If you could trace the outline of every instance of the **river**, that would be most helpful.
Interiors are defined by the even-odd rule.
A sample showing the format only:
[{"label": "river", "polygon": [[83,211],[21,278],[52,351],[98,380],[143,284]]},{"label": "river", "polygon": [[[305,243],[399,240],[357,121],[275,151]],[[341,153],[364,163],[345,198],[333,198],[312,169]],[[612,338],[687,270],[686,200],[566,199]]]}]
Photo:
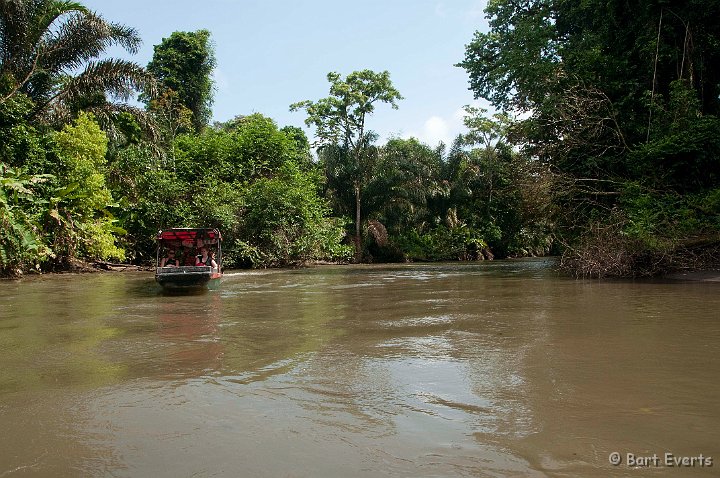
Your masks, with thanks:
[{"label": "river", "polygon": [[[163,295],[148,272],[45,276],[0,282],[0,478],[21,476],[214,477],[485,477],[717,476],[720,459],[720,284],[673,281],[580,281],[558,275],[548,259],[463,264],[328,266],[291,270],[229,272],[218,290],[187,296]],[[694,459],[693,466],[666,466],[665,452],[676,458],[711,457],[712,466]],[[648,457],[641,470],[626,463],[634,457]],[[611,452],[620,452],[620,465],[609,464]]]}]

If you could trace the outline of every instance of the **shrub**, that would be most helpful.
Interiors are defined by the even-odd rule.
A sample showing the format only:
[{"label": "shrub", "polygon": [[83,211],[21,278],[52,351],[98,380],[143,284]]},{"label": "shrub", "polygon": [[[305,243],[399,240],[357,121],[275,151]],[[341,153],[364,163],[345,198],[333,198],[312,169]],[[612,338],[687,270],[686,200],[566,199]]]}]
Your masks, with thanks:
[{"label": "shrub", "polygon": [[326,201],[317,194],[317,178],[311,174],[300,172],[296,166],[290,163],[284,166],[276,177],[260,179],[248,187],[245,197],[244,208],[241,219],[241,234],[235,246],[241,258],[255,266],[285,265],[311,260],[346,260],[350,257],[351,249],[341,244],[344,233],[344,225],[337,220],[329,217],[330,211]]},{"label": "shrub", "polygon": [[487,244],[478,231],[465,226],[460,225],[452,228],[439,226],[427,233],[421,234],[414,230],[393,238],[392,242],[399,250],[403,252],[407,260],[416,261],[468,260],[480,260],[491,257],[487,248]]},{"label": "shrub", "polygon": [[52,237],[52,244],[59,263],[67,264],[77,257],[124,260],[124,250],[116,245],[116,234],[123,234],[123,230],[114,225],[114,219],[107,209],[113,205],[112,195],[106,185],[104,171],[106,164],[107,138],[91,115],[82,112],[73,125],[66,125],[63,130],[55,134],[56,151],[59,161],[58,168],[58,187],[50,201],[47,224],[47,231]]}]

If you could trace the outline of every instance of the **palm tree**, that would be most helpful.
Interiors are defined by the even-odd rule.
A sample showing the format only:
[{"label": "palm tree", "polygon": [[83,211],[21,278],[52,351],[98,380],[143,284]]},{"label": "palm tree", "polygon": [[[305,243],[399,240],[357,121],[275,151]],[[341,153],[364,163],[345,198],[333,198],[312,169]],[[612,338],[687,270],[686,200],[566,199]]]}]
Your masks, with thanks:
[{"label": "palm tree", "polygon": [[319,148],[318,152],[320,160],[324,167],[327,180],[326,193],[330,191],[335,200],[334,206],[336,211],[344,215],[350,215],[354,210],[355,218],[355,234],[354,239],[356,256],[356,260],[360,261],[361,249],[361,223],[362,217],[367,217],[361,207],[362,193],[373,176],[378,154],[378,148],[372,144],[378,139],[378,135],[372,131],[364,131],[353,144],[346,139],[344,144],[327,144]]},{"label": "palm tree", "polygon": [[130,27],[107,21],[78,2],[66,0],[0,0],[0,103],[18,94],[24,94],[35,103],[34,118],[50,122],[66,122],[80,110],[93,112],[101,124],[110,125],[113,115],[120,111],[130,112],[144,123],[142,110],[117,101],[126,101],[139,90],[153,88],[152,78],[137,64],[123,60],[99,58],[108,47],[119,45],[132,54],[136,53],[141,42],[137,31]]},{"label": "palm tree", "polygon": [[374,212],[375,218],[381,220],[390,233],[397,233],[414,228],[422,228],[429,218],[428,202],[443,192],[439,179],[442,160],[442,150],[433,149],[413,138],[409,139],[392,138],[380,150],[375,172],[372,179],[366,187],[364,206],[367,212]]}]

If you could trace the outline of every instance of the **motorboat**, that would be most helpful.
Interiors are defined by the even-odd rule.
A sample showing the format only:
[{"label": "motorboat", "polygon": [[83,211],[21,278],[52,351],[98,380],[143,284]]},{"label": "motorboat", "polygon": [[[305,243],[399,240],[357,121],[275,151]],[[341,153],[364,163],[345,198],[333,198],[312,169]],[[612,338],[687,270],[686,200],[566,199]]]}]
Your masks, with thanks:
[{"label": "motorboat", "polygon": [[212,228],[172,228],[159,231],[156,238],[158,242],[155,279],[163,288],[171,290],[184,290],[214,288],[219,284],[222,277],[222,250],[221,246],[222,238],[220,230]]}]

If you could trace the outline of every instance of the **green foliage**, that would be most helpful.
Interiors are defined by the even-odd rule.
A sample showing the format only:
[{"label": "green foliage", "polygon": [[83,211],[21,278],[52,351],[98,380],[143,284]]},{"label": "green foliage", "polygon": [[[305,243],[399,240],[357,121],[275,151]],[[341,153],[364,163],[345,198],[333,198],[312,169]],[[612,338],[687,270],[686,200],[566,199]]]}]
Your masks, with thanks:
[{"label": "green foliage", "polygon": [[211,106],[213,102],[213,84],[211,75],[215,65],[214,53],[210,40],[210,32],[206,30],[199,30],[194,32],[174,32],[167,38],[163,38],[162,42],[154,47],[153,59],[148,65],[147,69],[165,89],[169,89],[176,93],[180,104],[192,112],[192,123],[197,133],[208,125],[211,115]]},{"label": "green foliage", "polygon": [[[133,52],[140,45],[135,30],[108,22],[75,2],[41,0],[0,4],[1,41],[0,88],[0,160],[18,169],[2,168],[2,272],[29,268],[49,257],[55,267],[65,268],[82,259],[125,259],[125,246],[132,260],[147,261],[152,255],[153,237],[158,229],[175,226],[206,226],[222,228],[228,243],[256,250],[255,257],[229,247],[225,265],[230,267],[248,259],[255,265],[279,264],[314,259],[341,259],[347,257],[348,247],[341,245],[345,224],[328,217],[327,203],[318,195],[320,187],[304,131],[294,127],[278,128],[274,121],[259,114],[239,118],[213,129],[204,128],[209,120],[212,97],[211,72],[215,62],[208,31],[176,32],[157,46],[149,70],[163,87],[163,94],[156,96],[150,77],[133,64],[111,60],[95,60],[107,47],[118,44]],[[141,86],[161,135],[147,135],[153,127],[146,117],[127,105],[114,109],[107,95],[126,98]],[[40,119],[67,121],[72,115],[78,118],[54,134],[38,127]],[[79,76],[63,76],[69,65],[80,68]],[[112,139],[100,130],[100,121]],[[44,177],[27,173],[53,173]],[[83,110],[95,111],[95,116],[84,114]]]},{"label": "green foliage", "polygon": [[720,231],[720,188],[715,188],[698,194],[692,195],[687,198],[688,205],[693,208],[701,219],[704,225],[708,230],[715,231]]},{"label": "green foliage", "polygon": [[238,241],[244,259],[254,266],[283,265],[314,259],[341,260],[349,258],[349,249],[339,243],[344,235],[342,224],[328,216],[329,212],[326,202],[317,195],[317,179],[311,175],[303,173],[290,163],[281,170],[278,175],[272,178],[261,178],[249,187],[245,196],[245,206],[241,221],[241,236]]},{"label": "green foliage", "polygon": [[300,128],[293,126],[284,126],[280,131],[286,135],[291,140],[294,147],[290,153],[292,161],[304,170],[314,169],[313,159],[310,153],[310,143],[304,131]]},{"label": "green foliage", "polygon": [[219,129],[209,129],[198,135],[185,135],[179,137],[175,146],[177,172],[180,178],[188,182],[206,183],[210,179],[230,182],[251,180],[270,175],[286,162],[297,160],[300,155],[294,138],[279,130],[274,121],[260,114],[254,114],[236,121],[231,127]]},{"label": "green foliage", "polygon": [[156,122],[159,127],[159,135],[160,145],[168,152],[173,163],[175,159],[175,144],[176,138],[181,134],[193,132],[193,125],[192,121],[193,115],[192,111],[182,103],[177,92],[168,88],[157,97],[149,101],[148,108],[151,111]]},{"label": "green foliage", "polygon": [[659,188],[669,188],[681,192],[700,191],[718,184],[720,180],[720,119],[706,116],[697,119],[680,131],[670,132],[651,142],[639,146],[628,155],[629,169],[634,177],[641,178]]},{"label": "green foliage", "polygon": [[120,238],[125,245],[130,259],[139,262],[146,262],[154,258],[155,235],[160,228],[185,224],[185,218],[190,216],[189,207],[185,201],[187,185],[178,180],[172,169],[166,169],[166,161],[157,155],[154,146],[142,143],[127,146],[118,151],[107,169],[106,181],[118,203],[116,214],[118,221],[128,233]]},{"label": "green foliage", "polygon": [[490,33],[476,32],[472,41],[466,48],[466,58],[457,65],[466,69],[470,77],[470,87],[478,97],[486,98],[499,108],[507,110],[511,109],[526,110],[537,104],[542,104],[548,91],[548,78],[556,74],[559,69],[558,54],[559,45],[553,12],[555,2],[551,0],[537,0],[519,3],[501,0],[489,2],[486,11],[490,26]]},{"label": "green foliage", "polygon": [[628,183],[624,188],[620,203],[627,219],[624,231],[629,237],[640,241],[650,249],[669,249],[688,237],[700,233],[708,233],[720,231],[718,220],[720,213],[717,188],[704,193],[689,195],[682,195],[674,192],[662,193],[644,188],[637,183]]},{"label": "green foliage", "polygon": [[446,219],[452,224],[458,221],[480,231],[495,255],[500,257],[548,254],[550,248],[552,227],[548,217],[551,198],[547,172],[538,161],[521,152],[514,151],[508,144],[510,118],[503,114],[487,115],[483,109],[466,108],[465,124],[469,132],[461,138],[447,160],[444,170],[444,179],[449,186],[448,194],[453,213],[451,217],[445,214]]},{"label": "green foliage", "polygon": [[24,166],[32,170],[40,170],[45,161],[45,150],[41,133],[36,129],[28,119],[34,108],[34,104],[27,96],[18,93],[0,103],[0,161],[15,167]]},{"label": "green foliage", "polygon": [[359,182],[360,189],[364,190],[368,183],[373,177],[378,155],[378,147],[367,145],[357,161],[352,155],[350,150],[346,145],[322,145],[318,150],[319,164],[325,175],[325,195],[330,200],[335,216],[352,217],[356,212],[356,196],[355,185]]},{"label": "green foliage", "polygon": [[61,164],[60,168],[64,173],[62,179],[67,187],[71,187],[78,193],[73,195],[70,204],[73,209],[84,211],[93,211],[106,207],[111,201],[111,196],[105,185],[105,179],[102,171],[105,164],[105,155],[107,151],[107,137],[90,115],[82,114],[72,125],[68,125],[55,135],[55,139],[58,149]]},{"label": "green foliage", "polygon": [[[501,109],[533,110],[536,121],[556,110],[559,105],[568,99],[565,94],[573,84],[595,87],[604,92],[628,123],[623,128],[638,128],[637,134],[643,134],[648,118],[642,105],[645,92],[655,83],[655,93],[668,94],[671,82],[679,78],[692,79],[692,88],[699,99],[704,114],[716,114],[719,108],[717,63],[720,59],[716,18],[720,12],[720,3],[697,0],[685,2],[670,9],[662,2],[651,3],[596,0],[573,2],[558,0],[534,0],[526,2],[499,0],[488,3],[486,11],[490,27],[489,33],[477,32],[472,42],[467,45],[465,60],[458,65],[468,70],[471,88],[478,97],[486,98]],[[552,128],[553,124],[536,122],[539,127]],[[686,42],[692,37],[692,48]]]},{"label": "green foliage", "polygon": [[[365,217],[380,223],[395,241],[386,247],[369,238],[367,242],[368,252],[374,258],[435,260],[480,257],[470,240],[465,244],[462,234],[469,231],[497,256],[504,257],[511,255],[541,255],[549,253],[551,224],[546,217],[550,198],[545,172],[526,156],[515,152],[507,145],[505,137],[509,119],[503,115],[484,117],[484,111],[469,108],[467,122],[469,133],[456,141],[448,153],[443,146],[433,149],[415,139],[391,139],[384,147],[368,149],[362,157],[364,194],[361,202]],[[354,208],[353,184],[358,170],[347,147],[329,145],[320,149],[319,156],[326,175],[326,194],[330,199],[336,216],[351,215]]]},{"label": "green foliage", "polygon": [[675,192],[662,192],[644,187],[639,182],[626,182],[623,187],[617,206],[607,214],[596,214],[583,229],[579,238],[570,245],[563,255],[561,265],[576,275],[594,277],[617,276],[647,276],[660,274],[674,269],[700,268],[717,263],[717,245],[720,234],[720,187],[695,194],[679,194]]},{"label": "green foliage", "polygon": [[405,231],[401,234],[392,238],[393,244],[404,253],[406,260],[417,261],[475,260],[484,258],[483,251],[487,246],[480,232],[465,226],[448,227],[441,225],[427,233],[421,234],[414,230]]},{"label": "green foliage", "polygon": [[432,221],[428,205],[432,198],[443,193],[441,186],[438,182],[442,158],[437,151],[413,138],[411,139],[391,139],[380,149],[376,163],[373,168],[372,178],[368,183],[363,205],[367,215],[377,219],[384,224],[390,234],[396,234],[427,221]]},{"label": "green foliage", "polygon": [[[596,178],[625,173],[625,154],[634,145],[658,137],[651,133],[653,110],[662,97],[674,96],[674,113],[695,111],[703,115],[717,115],[720,110],[720,42],[720,32],[714,18],[720,14],[720,3],[691,1],[670,10],[662,3],[636,5],[615,0],[575,2],[556,0],[537,0],[526,2],[498,1],[489,3],[487,11],[491,29],[489,33],[478,33],[466,49],[466,58],[460,65],[469,72],[471,87],[477,96],[487,98],[498,107],[528,112],[529,116],[515,127],[516,139],[536,155],[560,167],[564,172]],[[678,83],[686,83],[685,93],[679,94]],[[685,103],[679,109],[675,100]],[[662,135],[667,131],[655,128]]]},{"label": "green foliage", "polygon": [[210,182],[195,189],[190,201],[190,227],[217,227],[231,235],[236,232],[238,225],[237,213],[244,205],[244,197],[245,189],[243,185],[239,183],[217,182]]},{"label": "green foliage", "polygon": [[177,137],[174,148],[177,159],[173,162],[154,156],[150,147],[139,145],[129,147],[122,151],[111,166],[113,190],[122,195],[119,217],[129,232],[128,237],[139,260],[147,260],[152,249],[152,238],[158,229],[170,227],[217,227],[222,230],[225,241],[224,254],[224,267],[277,265],[316,259],[343,258],[347,247],[339,245],[343,234],[343,226],[326,216],[327,206],[318,194],[318,180],[307,163],[309,154],[306,137],[293,128],[280,130],[273,121],[259,114],[246,116],[197,134],[187,134]]},{"label": "green foliage", "polygon": [[114,124],[116,129],[120,134],[124,140],[125,145],[137,144],[142,140],[143,132],[142,127],[136,118],[131,113],[123,111],[114,116]]},{"label": "green foliage", "polygon": [[107,137],[90,115],[81,114],[73,125],[68,125],[55,135],[59,162],[58,169],[58,188],[50,201],[49,221],[52,225],[53,248],[63,262],[79,257],[124,259],[124,250],[116,246],[114,234],[124,232],[115,225],[115,220],[106,209],[113,204],[111,194],[105,183],[104,169],[106,163]]},{"label": "green foliage", "polygon": [[376,102],[389,103],[393,109],[397,109],[397,101],[404,99],[393,86],[388,71],[377,73],[369,70],[351,72],[344,80],[339,73],[331,72],[326,76],[330,84],[330,96],[319,100],[315,102],[307,100],[290,105],[291,112],[302,109],[306,110],[308,116],[305,123],[316,128],[316,135],[322,144],[346,144],[354,151],[359,149],[364,138],[366,117],[374,112]]},{"label": "green foliage", "polygon": [[649,133],[649,141],[634,148],[628,155],[629,171],[634,177],[656,188],[669,188],[681,192],[689,192],[701,190],[717,185],[720,180],[720,119],[714,116],[701,114],[699,100],[687,81],[678,81],[671,82],[668,100],[661,96],[655,97],[652,107],[653,119]]},{"label": "green foliage", "polygon": [[47,247],[33,219],[33,214],[44,207],[44,201],[35,194],[34,190],[37,185],[51,178],[47,175],[27,175],[0,162],[0,276],[16,275],[24,270],[38,268],[39,264],[52,255],[52,251]]}]

